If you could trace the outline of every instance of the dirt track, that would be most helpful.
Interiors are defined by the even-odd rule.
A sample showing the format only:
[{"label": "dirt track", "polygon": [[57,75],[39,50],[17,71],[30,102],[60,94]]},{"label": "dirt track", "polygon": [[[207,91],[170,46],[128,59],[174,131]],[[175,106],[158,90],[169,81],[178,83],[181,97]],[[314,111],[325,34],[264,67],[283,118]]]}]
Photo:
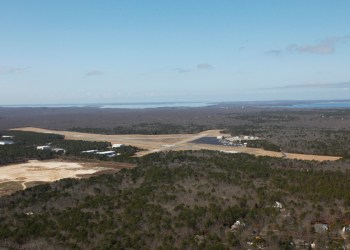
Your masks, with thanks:
[{"label": "dirt track", "polygon": [[[255,148],[235,147],[222,146],[218,145],[199,144],[191,143],[194,140],[204,137],[214,137],[221,135],[220,130],[209,130],[196,134],[179,134],[157,135],[140,135],[136,134],[132,135],[113,135],[95,134],[66,131],[54,131],[45,129],[29,127],[19,128],[13,130],[28,131],[46,133],[52,133],[64,135],[66,139],[75,140],[98,141],[107,141],[112,143],[117,143],[135,146],[146,150],[138,152],[138,156],[145,155],[154,152],[174,150],[172,151],[185,150],[198,150],[203,149],[223,151],[230,151],[241,152],[260,156],[285,157],[282,153]],[[340,159],[341,157],[330,156],[312,155],[289,153],[285,153],[286,158],[293,159],[307,160],[324,161],[328,160],[333,161]]]}]

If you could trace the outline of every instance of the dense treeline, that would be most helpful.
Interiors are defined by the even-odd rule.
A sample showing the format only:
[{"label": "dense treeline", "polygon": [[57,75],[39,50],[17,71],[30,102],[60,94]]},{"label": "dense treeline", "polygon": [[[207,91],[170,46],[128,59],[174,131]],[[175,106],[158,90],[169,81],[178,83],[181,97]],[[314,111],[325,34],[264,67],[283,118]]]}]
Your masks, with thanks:
[{"label": "dense treeline", "polygon": [[[37,186],[0,199],[0,246],[30,249],[221,249],[265,248],[270,249],[292,249],[297,239],[306,239],[309,246],[314,240],[319,249],[334,248],[333,233],[342,228],[342,219],[350,215],[350,171],[328,171],[322,170],[328,163],[305,162],[265,157],[258,157],[242,154],[226,154],[208,151],[176,152],[151,154],[137,159],[138,167],[128,170],[123,170],[116,174],[99,176],[83,180],[65,179],[52,184]],[[312,221],[325,220],[332,224],[328,233],[324,235],[314,232]],[[233,230],[231,226],[238,220],[244,224]],[[275,207],[276,201],[282,203],[283,207]]]},{"label": "dense treeline", "polygon": [[350,157],[350,130],[344,129],[340,129],[336,130],[332,129],[302,128],[303,127],[293,128],[278,125],[280,126],[272,126],[269,124],[263,124],[258,124],[247,126],[232,126],[227,128],[225,132],[235,135],[243,134],[244,135],[252,135],[266,138],[266,140],[261,140],[257,143],[251,143],[250,147],[254,147],[263,148],[268,150],[279,151],[280,148],[284,151],[289,152],[308,154],[329,155],[346,157]]},{"label": "dense treeline", "polygon": [[37,159],[41,160],[50,158],[55,157],[56,153],[46,150],[37,150],[36,148],[32,146],[28,146],[18,145],[15,144],[13,145],[0,146],[0,165],[5,164],[23,162],[29,159]]},{"label": "dense treeline", "polygon": [[279,152],[281,150],[279,146],[266,140],[252,140],[250,141],[242,141],[242,143],[246,142],[247,143],[247,147],[257,148],[261,148],[266,150]]},{"label": "dense treeline", "polygon": [[16,144],[28,146],[39,145],[44,145],[51,142],[60,141],[64,139],[64,136],[62,135],[47,133],[38,133],[34,132],[22,131],[6,130],[8,131],[0,131],[0,135],[6,135],[13,136],[13,140]]},{"label": "dense treeline", "polygon": [[141,124],[126,126],[118,126],[112,129],[92,128],[86,128],[76,127],[68,129],[71,131],[90,133],[107,134],[147,134],[151,135],[166,134],[194,133],[198,133],[207,129],[210,127],[194,124],[184,125],[180,125],[164,123],[141,123]]}]

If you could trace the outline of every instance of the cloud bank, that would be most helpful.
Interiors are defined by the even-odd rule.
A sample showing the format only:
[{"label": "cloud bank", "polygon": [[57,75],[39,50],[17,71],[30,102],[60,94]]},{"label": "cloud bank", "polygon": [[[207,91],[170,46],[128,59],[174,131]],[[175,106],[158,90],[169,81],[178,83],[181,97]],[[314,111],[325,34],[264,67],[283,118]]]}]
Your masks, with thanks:
[{"label": "cloud bank", "polygon": [[9,74],[20,74],[24,72],[24,71],[28,69],[28,67],[14,67],[4,66],[0,66],[0,74],[4,74],[2,75]]},{"label": "cloud bank", "polygon": [[282,50],[270,50],[265,52],[265,54],[269,55],[278,56],[282,54],[287,52],[292,53],[307,54],[311,54],[326,55],[333,54],[336,50],[336,45],[350,41],[350,36],[343,36],[341,37],[331,37],[324,39],[319,42],[315,44],[303,44],[305,45],[293,44],[289,45],[286,49]]},{"label": "cloud bank", "polygon": [[302,84],[290,85],[286,85],[279,88],[281,88],[285,89],[302,88],[350,88],[350,81],[346,82],[331,83],[317,84]]}]

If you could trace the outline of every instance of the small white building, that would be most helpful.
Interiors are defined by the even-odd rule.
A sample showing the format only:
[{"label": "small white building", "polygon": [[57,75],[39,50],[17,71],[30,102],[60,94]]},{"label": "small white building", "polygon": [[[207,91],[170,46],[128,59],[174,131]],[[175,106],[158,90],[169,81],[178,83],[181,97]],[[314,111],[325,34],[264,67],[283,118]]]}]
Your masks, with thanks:
[{"label": "small white building", "polygon": [[15,138],[14,137],[14,136],[7,135],[3,135],[2,138],[11,139]]},{"label": "small white building", "polygon": [[350,225],[348,226],[344,226],[342,230],[343,233],[350,233]]},{"label": "small white building", "polygon": [[10,145],[15,143],[12,141],[0,141],[0,145]]},{"label": "small white building", "polygon": [[109,157],[113,157],[116,156],[116,152],[114,151],[104,151],[100,152],[97,152],[94,154],[101,155]]},{"label": "small white building", "polygon": [[46,145],[42,146],[37,146],[37,150],[49,150],[52,148],[49,146]]},{"label": "small white building", "polygon": [[112,148],[117,148],[124,147],[124,144],[114,144],[113,143]]},{"label": "small white building", "polygon": [[322,223],[315,223],[314,226],[315,232],[318,233],[326,233],[329,229],[328,224]]},{"label": "small white building", "polygon": [[273,206],[273,207],[278,209],[282,209],[283,207],[282,203],[281,203],[277,201],[276,201],[274,205]]},{"label": "small white building", "polygon": [[88,151],[83,151],[80,153],[87,154],[93,154],[98,152],[98,150],[86,150]]},{"label": "small white building", "polygon": [[231,226],[231,231],[236,231],[243,227],[245,227],[245,223],[238,220],[232,225]]},{"label": "small white building", "polygon": [[65,154],[66,150],[62,148],[53,148],[50,150],[56,153],[61,153]]}]

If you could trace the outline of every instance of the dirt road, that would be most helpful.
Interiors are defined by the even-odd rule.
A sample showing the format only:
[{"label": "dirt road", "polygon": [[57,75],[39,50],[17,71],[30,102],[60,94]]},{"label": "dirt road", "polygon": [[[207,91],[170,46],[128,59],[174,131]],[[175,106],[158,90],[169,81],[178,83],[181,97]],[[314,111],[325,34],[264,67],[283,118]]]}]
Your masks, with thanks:
[{"label": "dirt road", "polygon": [[285,156],[280,152],[269,151],[256,148],[236,147],[232,147],[217,145],[200,144],[190,143],[195,140],[204,137],[215,137],[219,135],[225,135],[220,133],[220,130],[209,130],[196,134],[178,134],[156,135],[141,135],[137,134],[129,135],[113,135],[97,134],[83,133],[68,131],[56,131],[31,127],[27,127],[23,128],[18,128],[13,130],[28,131],[46,133],[52,133],[64,135],[66,139],[75,140],[100,141],[107,141],[113,143],[111,144],[117,143],[135,146],[144,149],[144,151],[139,152],[137,156],[142,156],[154,152],[174,150],[174,151],[183,150],[198,150],[202,149],[224,151],[232,151],[246,153],[261,156],[282,157],[292,159],[324,161],[334,161],[340,159],[341,157],[330,156],[312,155],[289,153],[285,153]]}]

